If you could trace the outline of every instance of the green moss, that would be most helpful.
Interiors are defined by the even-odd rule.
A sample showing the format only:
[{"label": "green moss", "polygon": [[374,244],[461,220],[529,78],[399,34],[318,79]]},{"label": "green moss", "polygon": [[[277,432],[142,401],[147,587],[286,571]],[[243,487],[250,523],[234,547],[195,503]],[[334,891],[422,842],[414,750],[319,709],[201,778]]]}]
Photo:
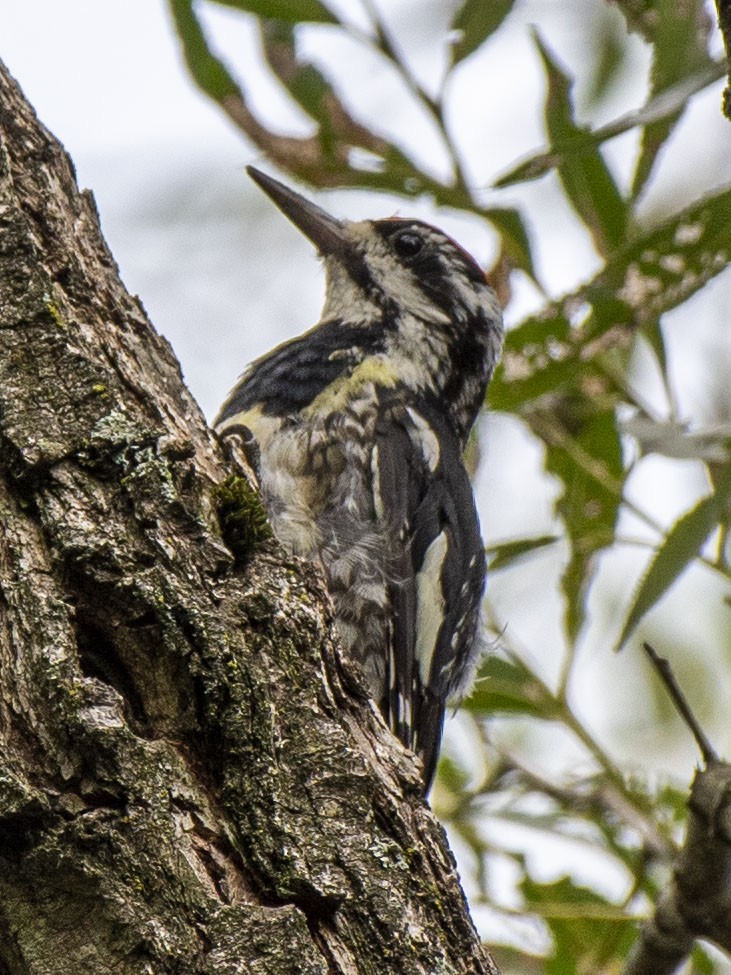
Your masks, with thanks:
[{"label": "green moss", "polygon": [[272,537],[272,533],[261,497],[245,478],[237,475],[231,475],[213,488],[213,496],[224,540],[235,556],[238,564],[245,562],[257,547]]}]

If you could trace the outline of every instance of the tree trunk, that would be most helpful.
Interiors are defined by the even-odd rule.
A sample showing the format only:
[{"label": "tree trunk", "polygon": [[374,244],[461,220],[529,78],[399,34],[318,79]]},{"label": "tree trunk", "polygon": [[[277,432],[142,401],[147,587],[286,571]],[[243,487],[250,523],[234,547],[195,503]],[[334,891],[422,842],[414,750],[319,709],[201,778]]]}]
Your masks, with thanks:
[{"label": "tree trunk", "polygon": [[76,189],[71,163],[0,66],[0,971],[4,975],[127,973],[495,973],[471,923],[442,831],[421,798],[418,768],[387,730],[337,653],[328,601],[319,575],[256,533],[256,504],[241,490],[237,526],[249,546],[228,548],[219,485],[229,474],[167,343],[152,330],[139,303],[125,292],[99,229],[92,196]]}]

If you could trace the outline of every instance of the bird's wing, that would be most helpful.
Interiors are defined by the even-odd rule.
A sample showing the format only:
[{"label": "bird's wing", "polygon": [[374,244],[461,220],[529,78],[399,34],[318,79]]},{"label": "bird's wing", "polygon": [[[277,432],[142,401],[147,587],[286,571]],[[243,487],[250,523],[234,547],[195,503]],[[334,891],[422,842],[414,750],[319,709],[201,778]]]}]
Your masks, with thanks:
[{"label": "bird's wing", "polygon": [[444,713],[448,698],[463,689],[461,677],[475,658],[478,615],[484,585],[485,557],[471,485],[460,454],[459,442],[450,425],[427,407],[398,407],[385,410],[378,423],[373,462],[376,508],[391,535],[393,558],[389,589],[391,612],[388,678],[381,708],[398,737],[422,756],[427,789],[434,774],[441,738]]},{"label": "bird's wing", "polygon": [[351,369],[366,355],[381,351],[383,343],[383,336],[337,319],[320,322],[314,329],[282,344],[251,364],[226,399],[213,425],[218,429],[231,425],[255,407],[271,415],[292,415],[308,406],[318,395]]}]

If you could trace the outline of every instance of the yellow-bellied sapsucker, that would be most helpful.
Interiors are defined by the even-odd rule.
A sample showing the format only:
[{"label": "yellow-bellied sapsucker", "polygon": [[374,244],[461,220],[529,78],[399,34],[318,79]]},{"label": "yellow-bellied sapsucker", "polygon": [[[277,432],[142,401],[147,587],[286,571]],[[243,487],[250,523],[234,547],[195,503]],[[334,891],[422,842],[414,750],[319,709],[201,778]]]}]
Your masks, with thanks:
[{"label": "yellow-bellied sapsucker", "polygon": [[417,220],[340,221],[263,172],[249,167],[250,176],[318,249],[326,269],[326,298],[321,320],[313,329],[279,346],[250,365],[224,404],[215,425],[219,433],[244,425],[258,444],[261,487],[275,535],[291,552],[319,562],[325,571],[343,647],[363,668],[370,692],[394,733],[423,758],[426,791],[435,771],[447,701],[466,692],[478,654],[478,621],[485,574],[485,558],[472,491],[461,455],[501,349],[502,322],[500,305],[476,262],[443,232]]}]

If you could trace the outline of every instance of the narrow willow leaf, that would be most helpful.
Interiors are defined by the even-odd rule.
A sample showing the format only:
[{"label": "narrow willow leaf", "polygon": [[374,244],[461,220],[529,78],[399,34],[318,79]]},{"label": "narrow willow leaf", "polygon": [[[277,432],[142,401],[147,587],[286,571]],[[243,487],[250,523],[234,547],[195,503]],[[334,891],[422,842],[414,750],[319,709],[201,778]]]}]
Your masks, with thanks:
[{"label": "narrow willow leaf", "polygon": [[554,314],[529,318],[507,333],[502,360],[498,367],[488,390],[488,401],[491,409],[517,413],[522,407],[543,395],[559,391],[565,386],[571,387],[576,380],[575,346],[571,339],[571,327],[567,317],[556,309]]},{"label": "narrow willow leaf", "polygon": [[501,543],[487,547],[486,552],[489,562],[489,571],[494,572],[512,565],[521,559],[559,541],[559,536],[553,535],[546,535]]},{"label": "narrow willow leaf", "polygon": [[702,500],[674,523],[654,557],[635,593],[616,648],[621,649],[644,617],[662,597],[699,553],[711,533],[727,515],[728,502],[731,497],[731,466],[728,466],[718,479],[715,492]]},{"label": "narrow willow leaf", "polygon": [[564,361],[551,361],[546,358],[542,361],[530,351],[526,355],[514,354],[508,349],[494,376],[487,393],[487,401],[490,409],[512,413],[519,413],[527,406],[541,397],[572,388],[580,381],[582,372],[588,372],[589,366],[579,371],[573,357]]},{"label": "narrow willow leaf", "polygon": [[627,306],[624,311],[639,325],[656,320],[658,316],[681,304],[727,267],[731,253],[731,187],[727,186],[716,193],[693,203],[684,210],[669,217],[661,224],[637,236],[608,262],[603,272],[579,292],[594,307],[594,321],[587,324],[587,333],[596,336],[621,321],[621,311],[616,304],[617,298]]},{"label": "narrow willow leaf", "polygon": [[615,4],[625,18],[628,27],[630,31],[639,33],[646,41],[651,42],[654,32],[655,17],[654,12],[654,4],[650,2],[637,2],[637,0],[615,0]]},{"label": "narrow willow leaf", "polygon": [[561,584],[565,602],[565,625],[568,638],[573,641],[577,636],[585,620],[586,596],[594,575],[597,553],[613,543],[621,500],[624,475],[619,431],[614,409],[601,409],[588,397],[575,393],[573,397],[552,403],[541,417],[534,415],[527,417],[531,427],[546,444],[545,469],[559,478],[563,489],[555,506],[566,527],[571,550],[569,562],[562,576]]},{"label": "narrow willow leaf", "polygon": [[267,19],[262,22],[260,32],[264,51],[269,66],[279,80],[286,88],[289,94],[308,115],[319,122],[328,134],[331,127],[329,115],[326,109],[330,99],[335,103],[337,100],[327,79],[312,63],[300,60],[296,53],[294,24],[280,20]]},{"label": "narrow willow leaf", "polygon": [[521,270],[525,273],[540,287],[535,270],[530,239],[523,216],[518,210],[510,208],[489,208],[479,210],[480,214],[486,217],[493,225],[500,235],[503,252],[512,266]]},{"label": "narrow willow leaf", "polygon": [[452,22],[451,29],[459,33],[458,38],[452,46],[452,63],[457,64],[478,49],[489,36],[496,31],[511,11],[516,0],[465,0]]},{"label": "narrow willow leaf", "polygon": [[507,660],[496,655],[488,656],[480,669],[478,678],[472,693],[463,706],[474,715],[483,716],[499,713],[524,714],[547,720],[553,720],[561,716],[561,707],[544,686],[518,658]]},{"label": "narrow willow leaf", "polygon": [[630,49],[626,42],[626,33],[620,20],[608,5],[602,5],[596,9],[592,44],[586,51],[590,69],[590,75],[585,87],[584,96],[585,104],[591,108],[602,102],[620,78],[623,69],[628,63],[630,56]]},{"label": "narrow willow leaf", "polygon": [[661,374],[666,390],[669,386],[668,361],[665,338],[659,318],[653,318],[643,324],[642,334],[654,357]]},{"label": "narrow willow leaf", "polygon": [[690,970],[697,975],[716,975],[718,969],[714,960],[708,953],[701,944],[696,943],[690,956]]},{"label": "narrow willow leaf", "polygon": [[238,95],[239,91],[235,81],[223,63],[210,50],[206,38],[193,10],[193,0],[169,0],[169,6],[177,32],[182,44],[185,59],[192,76],[201,89],[218,103],[230,95]]},{"label": "narrow willow leaf", "polygon": [[549,150],[542,150],[522,161],[494,182],[494,188],[502,188],[539,178],[557,166],[569,156],[579,154],[634,128],[645,126],[673,117],[684,107],[692,96],[722,78],[725,73],[725,65],[719,62],[710,62],[706,66],[650,97],[644,106],[638,110],[628,113],[605,125],[590,131],[579,129],[576,134],[559,145],[555,145]]},{"label": "narrow willow leaf", "polygon": [[586,972],[606,972],[621,971],[630,949],[636,938],[636,922],[621,908],[591,889],[578,885],[569,876],[544,884],[527,876],[521,883],[521,890],[530,909],[543,919],[551,934],[553,942],[552,956],[545,961],[545,975],[579,975]]},{"label": "narrow willow leaf", "polygon": [[[625,239],[627,226],[627,207],[598,148],[588,140],[582,152],[565,157],[557,163],[558,173],[567,196],[576,212],[591,234],[597,251],[605,256],[616,250]],[[544,113],[545,122],[552,152],[581,133],[586,135],[588,130],[575,121],[573,101],[571,93],[573,82],[561,68],[537,33],[534,37],[546,71],[548,87]]]},{"label": "narrow willow leaf", "polygon": [[682,304],[728,266],[731,255],[731,186],[700,200],[642,233],[615,254],[595,278],[538,315],[527,319],[506,335],[503,361],[493,379],[488,395],[491,408],[516,412],[540,397],[596,380],[595,357],[610,332],[616,334],[615,343],[630,345],[639,327],[654,347],[664,369],[664,344],[656,326],[662,314]]},{"label": "narrow willow leaf", "polygon": [[339,19],[318,0],[211,0],[215,3],[266,18],[280,20],[292,23],[308,22],[325,23],[339,23]]},{"label": "narrow willow leaf", "polygon": [[[704,0],[688,0],[681,6],[674,0],[657,0],[654,4],[654,20],[652,41],[653,59],[650,77],[652,97],[656,97],[672,86],[707,68],[711,62],[708,53],[707,44],[710,21],[706,14]],[[686,102],[662,120],[655,120],[645,127],[642,138],[642,145],[633,180],[632,193],[635,198],[641,192],[651,175],[656,159],[686,108]]]}]

